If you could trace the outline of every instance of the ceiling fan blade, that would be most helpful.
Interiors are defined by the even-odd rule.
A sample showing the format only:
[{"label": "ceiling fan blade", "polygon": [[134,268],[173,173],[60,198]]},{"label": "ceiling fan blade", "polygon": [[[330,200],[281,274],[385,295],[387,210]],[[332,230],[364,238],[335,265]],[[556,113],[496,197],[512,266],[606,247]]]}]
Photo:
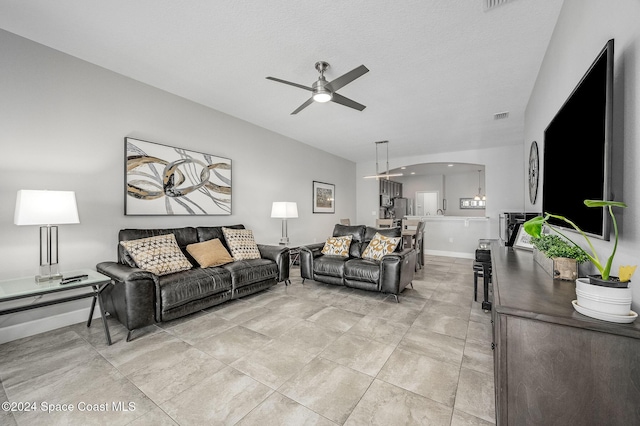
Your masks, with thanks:
[{"label": "ceiling fan blade", "polygon": [[364,65],[358,67],[335,79],[328,83],[325,87],[332,91],[336,91],[358,78],[365,74],[369,71]]},{"label": "ceiling fan blade", "polygon": [[364,110],[367,107],[350,99],[336,93],[333,93],[333,97],[332,97],[331,101],[360,111]]},{"label": "ceiling fan blade", "polygon": [[313,103],[313,97],[311,97],[304,103],[291,113],[291,115],[297,114],[299,112],[308,106]]},{"label": "ceiling fan blade", "polygon": [[310,87],[309,87],[295,83],[280,79],[273,77],[266,77],[266,79],[267,79],[282,83],[296,87],[310,91],[314,90]]}]

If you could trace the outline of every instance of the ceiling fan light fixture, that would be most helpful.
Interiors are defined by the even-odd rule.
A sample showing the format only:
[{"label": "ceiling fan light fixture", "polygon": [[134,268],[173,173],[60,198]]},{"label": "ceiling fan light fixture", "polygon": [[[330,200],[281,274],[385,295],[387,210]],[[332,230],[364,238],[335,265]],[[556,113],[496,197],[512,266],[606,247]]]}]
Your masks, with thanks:
[{"label": "ceiling fan light fixture", "polygon": [[315,101],[321,103],[323,103],[331,101],[332,97],[332,96],[331,92],[325,91],[319,91],[313,95],[314,102]]},{"label": "ceiling fan light fixture", "polygon": [[321,75],[318,80],[312,85],[313,93],[312,97],[315,102],[323,103],[331,101],[333,96],[332,92],[326,88],[327,82],[322,74]]},{"label": "ceiling fan light fixture", "polygon": [[268,76],[267,79],[303,89],[311,92],[311,97],[290,114],[295,115],[307,107],[315,102],[324,103],[331,101],[362,112],[367,107],[337,93],[338,90],[370,71],[363,65],[360,66],[327,83],[324,73],[329,66],[328,62],[320,61],[315,64],[316,69],[320,74],[318,80],[313,83],[310,87],[273,77]]}]

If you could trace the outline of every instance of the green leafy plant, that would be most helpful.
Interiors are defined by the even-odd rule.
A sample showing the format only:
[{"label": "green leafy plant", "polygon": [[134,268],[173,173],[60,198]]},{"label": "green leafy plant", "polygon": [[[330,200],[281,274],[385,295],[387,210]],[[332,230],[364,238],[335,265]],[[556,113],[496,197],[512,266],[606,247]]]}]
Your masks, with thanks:
[{"label": "green leafy plant", "polygon": [[571,244],[557,235],[547,234],[542,234],[539,238],[535,237],[531,237],[531,242],[540,252],[544,253],[547,258],[564,258],[575,259],[577,263],[583,263],[589,260],[589,258],[586,254],[583,249]]},{"label": "green leafy plant", "polygon": [[[599,208],[606,207],[611,217],[614,230],[615,238],[613,249],[611,254],[607,259],[606,263],[602,263],[589,238],[574,222],[564,216],[551,214],[545,212],[545,216],[538,216],[525,222],[523,225],[526,232],[533,237],[540,238],[542,234],[542,229],[545,224],[585,253],[589,260],[596,268],[600,273],[603,280],[609,280],[612,262],[617,250],[618,240],[618,229],[616,220],[613,211],[613,207],[627,208],[626,204],[622,202],[598,200],[585,200],[584,203],[587,207],[592,207]],[[547,222],[551,218],[561,220],[568,224],[583,236],[589,246],[591,253],[586,252],[576,243],[557,229]]]}]

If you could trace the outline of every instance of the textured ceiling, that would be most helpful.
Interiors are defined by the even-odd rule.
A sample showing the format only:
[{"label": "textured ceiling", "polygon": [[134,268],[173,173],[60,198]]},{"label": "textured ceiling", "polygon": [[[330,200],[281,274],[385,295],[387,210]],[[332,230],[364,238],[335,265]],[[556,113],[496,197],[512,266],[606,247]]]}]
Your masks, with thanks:
[{"label": "textured ceiling", "polygon": [[[485,12],[482,0],[352,0],[348,1],[294,0],[233,1],[193,0],[0,0],[0,28],[159,88],[356,162],[375,159],[374,141],[390,140],[390,158],[522,143],[524,111],[562,4],[562,0],[515,0]],[[313,104],[295,116],[289,114],[310,96],[306,91],[264,79],[272,76],[310,86],[318,77],[314,64],[321,59],[331,64],[325,75],[329,81],[364,63],[371,71],[338,92],[368,107],[361,112],[333,103]],[[509,119],[493,120],[493,113],[510,111]]]}]

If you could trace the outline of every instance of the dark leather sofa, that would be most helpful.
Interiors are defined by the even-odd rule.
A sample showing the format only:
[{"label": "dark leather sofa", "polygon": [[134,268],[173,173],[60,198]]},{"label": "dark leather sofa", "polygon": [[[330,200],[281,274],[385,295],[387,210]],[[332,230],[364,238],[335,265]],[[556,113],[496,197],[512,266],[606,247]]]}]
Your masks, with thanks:
[{"label": "dark leather sofa", "polygon": [[[262,258],[237,261],[217,267],[201,268],[186,250],[186,245],[218,238],[229,251],[221,227],[186,227],[173,229],[124,229],[119,232],[119,241],[133,240],[172,233],[176,238],[178,245],[194,267],[188,270],[161,276],[136,268],[135,264],[123,247],[118,243],[118,261],[101,262],[97,266],[97,271],[112,278],[113,282],[103,292],[103,300],[107,311],[118,319],[129,331],[127,342],[131,339],[133,331],[152,324],[181,317],[224,302],[255,293],[268,288],[279,282],[288,281],[289,275],[289,249],[281,246],[257,245]],[[244,229],[243,225],[226,226],[226,228]]]},{"label": "dark leather sofa", "polygon": [[408,284],[412,284],[416,266],[416,253],[414,248],[402,249],[402,245],[393,253],[386,255],[379,261],[361,258],[362,254],[377,232],[387,237],[401,237],[401,228],[379,229],[362,225],[350,226],[336,224],[333,231],[333,237],[353,235],[348,257],[321,254],[324,242],[300,248],[300,268],[302,280],[309,279],[321,282],[365,290],[393,294],[398,302],[398,296]]}]

